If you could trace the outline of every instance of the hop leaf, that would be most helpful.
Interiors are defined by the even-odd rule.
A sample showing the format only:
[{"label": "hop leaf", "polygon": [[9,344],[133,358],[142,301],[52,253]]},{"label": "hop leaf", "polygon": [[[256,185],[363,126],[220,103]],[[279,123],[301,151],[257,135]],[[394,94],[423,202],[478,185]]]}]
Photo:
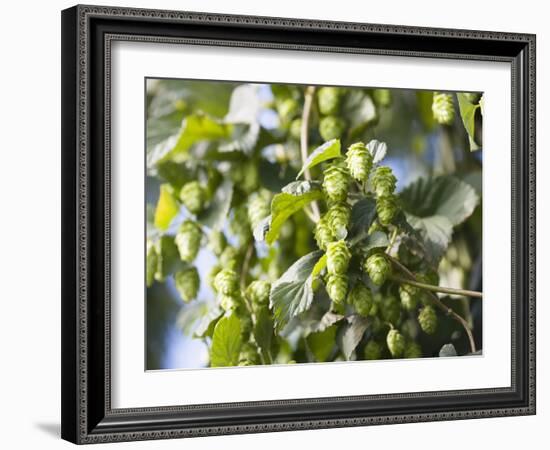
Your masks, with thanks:
[{"label": "hop leaf", "polygon": [[345,168],[337,165],[333,165],[324,171],[324,176],[323,187],[329,199],[335,202],[343,202],[347,197],[350,179],[349,171]]},{"label": "hop leaf", "polygon": [[398,205],[396,197],[392,195],[388,195],[386,196],[378,197],[376,204],[376,208],[378,217],[380,224],[385,226],[391,223],[393,219],[398,211]]},{"label": "hop leaf", "polygon": [[185,220],[182,224],[175,238],[175,242],[179,252],[182,261],[190,263],[195,259],[200,247],[200,243],[202,235],[200,227],[194,222],[190,220]]},{"label": "hop leaf", "polygon": [[405,340],[398,330],[392,328],[388,333],[386,338],[386,342],[389,350],[393,358],[399,358],[403,354],[405,347]]},{"label": "hop leaf", "polygon": [[262,280],[255,280],[247,287],[246,292],[247,297],[257,306],[264,306],[268,304],[269,300],[269,296],[271,288],[271,284],[269,282]]},{"label": "hop leaf", "polygon": [[407,343],[404,350],[404,355],[402,355],[406,358],[421,358],[422,356],[422,352],[421,348],[419,344],[413,341]]},{"label": "hop leaf", "polygon": [[348,288],[348,277],[345,275],[339,275],[329,274],[327,280],[327,284],[326,286],[328,294],[332,301],[337,305],[342,305],[346,297]]},{"label": "hop leaf", "polygon": [[333,275],[336,274],[340,275],[345,273],[347,271],[351,255],[346,243],[342,240],[339,241],[328,243],[326,252],[327,258],[327,269],[328,273]]},{"label": "hop leaf", "polygon": [[369,340],[364,349],[364,359],[367,360],[376,360],[380,359],[382,351],[382,346],[377,342],[373,340]]},{"label": "hop leaf", "polygon": [[212,230],[209,236],[209,247],[215,255],[219,257],[227,246],[227,240],[223,232],[219,230]]},{"label": "hop leaf", "polygon": [[193,214],[197,214],[203,210],[205,201],[206,194],[204,189],[198,181],[192,181],[183,185],[180,191],[180,199],[186,208]]},{"label": "hop leaf", "polygon": [[372,255],[365,260],[364,269],[367,273],[374,284],[381,286],[387,279],[391,272],[391,266],[388,260],[381,254],[377,253]]},{"label": "hop leaf", "polygon": [[318,101],[319,110],[322,115],[330,115],[337,114],[339,108],[340,102],[343,92],[342,88],[332,87],[323,87],[319,89],[317,97]]},{"label": "hop leaf", "polygon": [[253,230],[257,227],[261,221],[270,214],[270,202],[269,193],[265,191],[255,193],[250,196],[247,207],[247,213],[251,228]]},{"label": "hop leaf", "polygon": [[184,302],[189,302],[195,298],[198,292],[200,284],[200,280],[198,272],[195,267],[191,267],[178,272],[174,275],[175,283],[177,289]]},{"label": "hop leaf", "polygon": [[372,185],[374,190],[377,195],[382,197],[392,195],[395,189],[397,180],[392,171],[390,167],[384,166],[379,166],[375,171],[372,178]]},{"label": "hop leaf", "polygon": [[214,280],[214,284],[217,291],[218,292],[224,295],[230,296],[234,296],[238,295],[239,291],[239,280],[238,276],[236,272],[230,269],[225,268],[220,271],[216,276]]},{"label": "hop leaf", "polygon": [[365,182],[368,178],[373,164],[373,158],[363,142],[359,142],[351,145],[348,149],[346,157],[346,163],[350,173],[353,178],[361,182]]},{"label": "hop leaf", "polygon": [[330,207],[326,214],[326,221],[330,228],[333,235],[341,240],[347,236],[347,230],[351,215],[351,210],[350,206],[346,203],[342,202],[337,202],[330,206]]},{"label": "hop leaf", "polygon": [[451,94],[441,93],[435,91],[433,95],[432,108],[433,116],[436,121],[440,124],[450,125],[453,122],[455,113],[453,103],[453,98]]},{"label": "hop leaf", "polygon": [[368,316],[371,310],[373,303],[373,298],[372,294],[370,290],[362,281],[358,281],[352,289],[349,294],[349,298],[348,299],[349,303],[353,305],[358,314],[364,316]]},{"label": "hop leaf", "polygon": [[323,140],[328,141],[339,138],[341,137],[345,129],[346,124],[345,124],[344,120],[339,117],[330,115],[325,117],[320,120],[319,125],[319,132]]},{"label": "hop leaf", "polygon": [[327,218],[325,214],[319,221],[316,225],[314,235],[316,241],[319,248],[323,250],[326,250],[328,244],[336,239],[332,231],[332,227],[327,223]]},{"label": "hop leaf", "polygon": [[422,330],[428,335],[434,334],[437,328],[437,315],[434,309],[431,305],[427,305],[422,308],[418,316],[418,321]]},{"label": "hop leaf", "polygon": [[407,284],[403,284],[399,286],[399,294],[403,308],[408,311],[412,311],[416,309],[418,302],[419,293],[419,289],[414,286]]}]

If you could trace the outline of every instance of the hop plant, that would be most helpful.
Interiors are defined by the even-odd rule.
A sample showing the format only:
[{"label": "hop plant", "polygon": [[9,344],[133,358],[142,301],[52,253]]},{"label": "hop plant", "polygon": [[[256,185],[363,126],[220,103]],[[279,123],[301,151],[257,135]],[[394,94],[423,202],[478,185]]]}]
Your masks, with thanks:
[{"label": "hop plant", "polygon": [[251,343],[247,343],[242,346],[239,356],[239,366],[245,366],[256,365],[260,364],[260,358],[256,347]]},{"label": "hop plant", "polygon": [[209,236],[209,244],[208,242],[209,247],[215,255],[219,257],[227,246],[227,240],[223,232],[219,230],[212,230]]},{"label": "hop plant", "polygon": [[340,238],[345,238],[347,234],[347,230],[351,214],[351,208],[347,203],[343,202],[339,202],[332,204],[326,214],[326,220],[330,228],[333,235]]},{"label": "hop plant", "polygon": [[270,214],[270,199],[268,191],[262,191],[254,193],[250,196],[247,207],[247,213],[251,228],[253,230],[259,225],[262,220]]},{"label": "hop plant", "polygon": [[350,176],[347,169],[338,165],[332,165],[324,171],[323,187],[329,199],[335,202],[342,202],[346,200],[348,192],[350,180]]},{"label": "hop plant", "polygon": [[207,276],[207,281],[210,287],[215,291],[216,291],[215,282],[215,278],[218,273],[223,269],[220,265],[216,264],[210,270]]},{"label": "hop plant", "polygon": [[452,123],[454,119],[454,113],[453,99],[451,94],[441,93],[435,91],[433,95],[432,108],[433,116],[436,121],[440,124],[448,125]]},{"label": "hop plant", "polygon": [[405,339],[397,329],[391,329],[388,333],[386,338],[386,342],[389,350],[393,358],[397,358],[401,357],[404,351],[405,347]]},{"label": "hop plant", "polygon": [[200,283],[200,278],[197,269],[194,267],[190,267],[178,272],[174,275],[175,283],[177,289],[180,295],[184,302],[189,302],[195,298],[196,298],[199,289]]},{"label": "hop plant", "polygon": [[413,341],[411,341],[406,343],[403,356],[406,358],[419,358],[423,357],[421,348],[419,344]]},{"label": "hop plant", "polygon": [[239,266],[240,258],[241,256],[238,250],[234,247],[227,245],[219,257],[219,262],[222,267],[234,270]]},{"label": "hop plant", "polygon": [[364,182],[368,179],[373,163],[373,157],[362,141],[351,145],[348,149],[346,157],[346,163],[350,173],[353,178],[360,182]]},{"label": "hop plant", "polygon": [[254,305],[260,306],[264,306],[268,304],[271,287],[270,283],[264,280],[255,280],[247,287],[246,292],[247,297],[252,301]]},{"label": "hop plant", "polygon": [[319,89],[317,97],[318,101],[319,110],[322,115],[333,115],[338,113],[340,102],[343,92],[342,88],[332,87],[323,87]]},{"label": "hop plant", "polygon": [[339,241],[328,243],[326,252],[327,258],[327,270],[329,274],[334,275],[342,275],[346,273],[348,268],[351,254],[349,250],[345,241],[339,239]]},{"label": "hop plant", "polygon": [[431,305],[427,305],[422,308],[418,316],[418,321],[422,330],[429,335],[434,334],[437,328],[437,315],[434,309]]},{"label": "hop plant", "polygon": [[202,232],[199,226],[194,222],[190,220],[185,220],[182,224],[175,238],[175,243],[178,249],[182,261],[190,263],[195,259],[200,248],[200,244],[202,236]]},{"label": "hop plant", "polygon": [[387,89],[375,89],[373,92],[373,98],[376,104],[383,107],[387,107],[391,105],[392,99],[392,97],[391,90]]},{"label": "hop plant", "polygon": [[238,295],[239,291],[239,279],[237,273],[233,270],[224,268],[215,276],[214,283],[216,290],[221,294],[228,296],[234,296]]},{"label": "hop plant", "polygon": [[372,178],[372,185],[375,192],[379,197],[390,196],[394,192],[396,185],[397,180],[392,171],[390,167],[384,166],[379,166],[375,171]]},{"label": "hop plant", "polygon": [[329,115],[321,119],[319,123],[319,133],[323,139],[323,140],[328,141],[332,139],[341,138],[346,126],[345,122],[342,118],[335,116]]},{"label": "hop plant", "polygon": [[315,226],[314,236],[317,244],[320,249],[326,250],[328,244],[336,239],[332,231],[332,227],[328,223],[326,215],[324,215]]},{"label": "hop plant", "polygon": [[376,209],[378,217],[380,224],[384,225],[389,225],[395,216],[398,210],[397,198],[393,195],[386,195],[378,198],[376,202]]},{"label": "hop plant", "polygon": [[369,315],[373,304],[373,298],[372,294],[370,290],[362,281],[358,281],[350,291],[348,299],[349,303],[353,305],[357,313],[365,317]]},{"label": "hop plant", "polygon": [[382,352],[382,346],[377,342],[371,339],[372,340],[369,340],[365,346],[364,351],[364,359],[367,360],[376,360],[380,359]]},{"label": "hop plant", "polygon": [[401,284],[399,287],[399,294],[401,302],[404,309],[408,311],[412,311],[416,309],[418,303],[419,291],[417,287],[407,284]]},{"label": "hop plant", "polygon": [[239,298],[238,296],[232,295],[219,294],[218,296],[218,300],[221,307],[224,311],[233,311],[237,309],[240,305]]},{"label": "hop plant", "polygon": [[186,208],[193,214],[197,214],[202,211],[205,201],[206,194],[204,189],[198,181],[192,181],[183,185],[180,191],[180,199]]},{"label": "hop plant", "polygon": [[388,295],[384,297],[380,306],[380,313],[384,321],[392,324],[397,325],[400,320],[401,314],[401,308],[399,300],[393,295]]},{"label": "hop plant", "polygon": [[389,262],[382,254],[377,253],[372,255],[367,258],[364,264],[364,269],[367,273],[374,284],[380,286],[386,281],[391,272],[391,266]]},{"label": "hop plant", "polygon": [[346,297],[348,288],[348,279],[347,275],[343,275],[329,274],[327,278],[327,284],[326,286],[328,295],[334,303],[338,305],[342,305]]}]

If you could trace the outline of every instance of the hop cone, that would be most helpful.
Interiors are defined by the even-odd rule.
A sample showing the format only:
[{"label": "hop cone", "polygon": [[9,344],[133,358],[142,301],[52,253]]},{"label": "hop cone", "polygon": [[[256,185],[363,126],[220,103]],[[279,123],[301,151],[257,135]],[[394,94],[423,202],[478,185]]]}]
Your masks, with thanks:
[{"label": "hop cone", "polygon": [[222,268],[221,266],[216,264],[210,270],[207,277],[207,281],[209,285],[212,289],[216,290],[215,285],[215,279],[216,275],[220,272]]},{"label": "hop cone", "polygon": [[437,316],[435,311],[433,307],[428,305],[423,307],[420,312],[418,316],[418,321],[422,330],[428,335],[434,334],[437,328]]},{"label": "hop cone", "polygon": [[373,340],[369,340],[364,349],[364,359],[367,360],[376,360],[380,359],[382,351],[382,348],[380,344]]},{"label": "hop cone", "polygon": [[388,195],[386,196],[378,197],[376,204],[376,208],[379,222],[383,225],[389,225],[395,216],[398,211],[398,206],[396,197],[393,195]]},{"label": "hop cone", "polygon": [[232,311],[237,309],[240,305],[239,299],[236,295],[231,295],[219,294],[218,296],[218,300],[221,307],[224,311]]},{"label": "hop cone", "polygon": [[397,180],[392,171],[390,167],[384,166],[379,166],[375,171],[372,178],[372,183],[374,190],[378,196],[388,196],[394,193],[396,185]]},{"label": "hop cone", "polygon": [[227,246],[227,240],[223,232],[219,230],[212,230],[209,236],[209,247],[215,255],[219,257]]},{"label": "hop cone", "polygon": [[271,287],[271,285],[269,282],[262,280],[255,280],[247,287],[246,292],[247,297],[256,305],[260,306],[264,306],[268,304]]},{"label": "hop cone", "polygon": [[406,344],[405,347],[403,356],[406,358],[421,358],[422,356],[422,351],[420,346],[418,343],[411,341]]},{"label": "hop cone", "polygon": [[393,358],[399,358],[403,354],[405,347],[405,341],[404,337],[400,334],[398,330],[392,328],[388,333],[386,338],[386,342],[389,350]]},{"label": "hop cone", "polygon": [[316,225],[314,235],[316,241],[319,248],[323,250],[326,250],[328,244],[336,239],[330,226],[327,222],[327,218],[325,214],[324,218],[323,216]]},{"label": "hop cone", "polygon": [[178,272],[174,275],[175,283],[177,289],[184,302],[189,302],[195,298],[199,289],[200,284],[200,280],[198,272],[195,267],[191,267]]},{"label": "hop cone", "polygon": [[346,297],[348,288],[348,277],[345,275],[328,275],[326,288],[329,296],[334,303],[340,306],[344,301]]},{"label": "hop cone", "polygon": [[346,274],[351,256],[351,254],[344,240],[339,240],[339,241],[328,243],[326,252],[327,258],[327,270],[329,274],[333,275],[337,274],[338,275]]},{"label": "hop cone", "polygon": [[358,314],[364,316],[368,316],[372,307],[373,303],[373,298],[372,294],[370,290],[362,281],[358,281],[355,285],[351,290],[349,294],[349,303],[353,305]]},{"label": "hop cone", "polygon": [[233,270],[224,268],[215,276],[214,283],[216,290],[220,293],[224,295],[231,296],[235,296],[239,294],[239,279],[237,273]]},{"label": "hop cone", "polygon": [[179,252],[182,261],[190,263],[194,260],[199,250],[202,233],[200,227],[194,222],[190,220],[185,220],[182,224],[175,238],[175,242]]},{"label": "hop cone", "polygon": [[390,90],[388,89],[375,89],[373,92],[373,98],[376,104],[383,107],[387,107],[391,105],[392,99],[392,95]]},{"label": "hop cone", "polygon": [[157,251],[155,245],[151,240],[147,240],[146,266],[146,284],[148,288],[153,284],[155,274],[157,270],[158,264],[158,256]]},{"label": "hop cone", "polygon": [[247,209],[248,218],[251,226],[251,229],[254,230],[262,220],[270,214],[270,201],[269,194],[265,191],[257,192],[251,195],[248,202]]},{"label": "hop cone", "polygon": [[399,322],[401,314],[401,308],[399,300],[393,295],[389,295],[384,298],[380,306],[380,312],[381,316],[384,321],[392,324],[396,324]]},{"label": "hop cone", "polygon": [[402,305],[404,309],[408,311],[412,311],[416,309],[418,302],[419,293],[419,289],[414,286],[406,284],[399,285],[399,294]]},{"label": "hop cone", "polygon": [[367,258],[364,265],[364,269],[368,274],[374,284],[380,286],[384,283],[391,272],[391,267],[389,262],[382,254],[374,254]]},{"label": "hop cone", "polygon": [[328,141],[332,139],[336,139],[341,137],[345,129],[346,124],[344,120],[339,117],[330,115],[325,117],[320,120],[319,125],[319,132],[323,140]]},{"label": "hop cone", "polygon": [[347,197],[350,179],[349,173],[346,168],[337,165],[333,165],[324,171],[324,176],[323,187],[329,199],[335,202],[343,202]]},{"label": "hop cone", "polygon": [[332,205],[327,212],[326,216],[326,220],[330,228],[333,235],[341,239],[345,238],[347,234],[347,229],[351,214],[351,208],[347,203],[343,202],[339,202]]},{"label": "hop cone", "polygon": [[448,125],[452,123],[454,119],[454,113],[453,99],[451,94],[442,93],[434,92],[433,96],[432,107],[433,116],[436,121],[440,124],[444,124]]},{"label": "hop cone", "polygon": [[360,142],[351,145],[348,149],[346,157],[346,163],[350,173],[353,178],[361,182],[365,182],[368,178],[373,164],[373,159],[371,154],[366,147],[364,143]]},{"label": "hop cone", "polygon": [[219,257],[219,264],[224,268],[232,269],[232,270],[236,269],[239,265],[240,261],[240,255],[238,250],[234,247],[227,245]]},{"label": "hop cone", "polygon": [[241,351],[239,357],[239,366],[245,366],[256,365],[260,364],[260,358],[257,350],[255,346],[251,343],[247,343],[242,346]]},{"label": "hop cone", "polygon": [[337,113],[339,108],[340,100],[343,92],[341,88],[333,87],[323,87],[319,89],[317,97],[318,101],[319,110],[322,115],[332,115]]},{"label": "hop cone", "polygon": [[205,200],[205,191],[198,181],[192,181],[187,183],[181,188],[180,193],[180,198],[185,207],[193,214],[197,214],[203,209]]}]

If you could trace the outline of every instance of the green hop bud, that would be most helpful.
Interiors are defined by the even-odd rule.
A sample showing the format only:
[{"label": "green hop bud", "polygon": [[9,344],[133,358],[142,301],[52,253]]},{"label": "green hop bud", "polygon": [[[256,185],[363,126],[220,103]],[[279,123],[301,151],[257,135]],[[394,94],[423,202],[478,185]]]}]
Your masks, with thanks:
[{"label": "green hop bud", "polygon": [[378,196],[390,196],[394,192],[396,185],[397,180],[393,173],[391,168],[386,166],[379,166],[375,171],[372,178],[372,185],[374,190]]},{"label": "green hop bud", "polygon": [[373,157],[363,142],[357,142],[350,146],[346,155],[346,163],[350,173],[353,178],[361,182],[365,182],[368,178],[373,164]]},{"label": "green hop bud", "polygon": [[391,266],[389,261],[380,253],[377,253],[372,255],[367,258],[364,264],[364,269],[367,273],[374,284],[381,286],[386,280],[391,273]]},{"label": "green hop bud", "polygon": [[326,221],[330,228],[333,235],[341,240],[347,236],[347,229],[348,225],[351,215],[351,207],[347,203],[343,202],[337,202],[330,206],[330,207],[326,214]]},{"label": "green hop bud", "polygon": [[146,249],[146,286],[149,287],[151,286],[154,280],[154,277],[157,270],[158,264],[158,255],[155,243],[148,239]]},{"label": "green hop bud", "polygon": [[215,285],[215,278],[217,274],[221,271],[222,267],[219,265],[214,265],[210,270],[208,274],[207,279],[208,284],[212,287],[213,290],[216,290]]},{"label": "green hop bud", "polygon": [[206,193],[204,189],[198,181],[192,181],[183,185],[180,191],[180,199],[186,208],[193,214],[197,214],[202,211],[205,201]]},{"label": "green hop bud", "polygon": [[345,122],[342,118],[335,116],[330,115],[322,118],[319,123],[319,133],[324,141],[328,141],[334,139],[341,138],[346,126]]},{"label": "green hop bud", "polygon": [[387,89],[375,89],[373,92],[373,98],[376,104],[382,107],[387,107],[391,105],[392,99],[392,95],[391,90]]},{"label": "green hop bud", "polygon": [[398,211],[398,206],[396,197],[392,195],[388,196],[378,197],[376,204],[376,208],[379,222],[383,225],[389,225],[395,216]]},{"label": "green hop bud", "polygon": [[332,87],[323,87],[319,89],[317,96],[319,110],[322,115],[332,115],[337,113],[339,108],[340,102],[343,92],[342,88]]},{"label": "green hop bud", "polygon": [[234,247],[228,245],[221,254],[219,258],[219,263],[222,267],[227,268],[234,270],[240,265],[240,260],[241,256],[238,250]]},{"label": "green hop bud", "polygon": [[233,209],[233,216],[230,221],[229,226],[230,230],[235,237],[237,237],[240,245],[244,245],[249,242],[251,236],[251,232],[250,223],[248,219],[248,213],[246,205],[241,205]]},{"label": "green hop bud", "polygon": [[256,346],[251,343],[245,343],[242,347],[240,352],[239,359],[239,366],[260,365],[260,357],[257,350]]},{"label": "green hop bud", "polygon": [[217,274],[214,280],[214,284],[217,291],[222,294],[230,296],[231,295],[238,295],[239,291],[239,280],[238,276],[236,272],[230,269],[224,268]]},{"label": "green hop bud", "polygon": [[399,287],[399,294],[403,308],[408,311],[412,311],[416,309],[418,303],[419,291],[417,287],[407,284],[401,284]]},{"label": "green hop bud", "polygon": [[289,133],[291,137],[297,140],[300,140],[301,136],[302,119],[301,118],[297,118],[292,121],[289,128]]},{"label": "green hop bud", "polygon": [[247,297],[256,305],[262,305],[264,306],[268,304],[271,287],[270,283],[264,280],[255,280],[247,287],[246,292]]},{"label": "green hop bud", "polygon": [[332,227],[327,223],[327,218],[325,214],[319,221],[316,225],[314,235],[316,241],[319,248],[323,250],[326,250],[328,244],[336,239],[332,231]]},{"label": "green hop bud", "polygon": [[481,93],[473,93],[469,92],[471,93],[463,93],[465,98],[472,104],[477,104],[479,101],[481,97]]},{"label": "green hop bud", "polygon": [[219,230],[212,230],[209,236],[209,247],[216,256],[220,256],[227,245],[227,240],[223,232]]},{"label": "green hop bud", "polygon": [[422,356],[422,352],[421,348],[419,344],[413,341],[409,341],[405,346],[404,352],[403,356],[406,358],[421,358]]},{"label": "green hop bud", "polygon": [[453,99],[452,95],[444,93],[434,92],[433,96],[432,107],[433,116],[436,121],[440,124],[448,125],[452,123],[454,119],[455,111],[454,113]]},{"label": "green hop bud", "polygon": [[367,360],[376,360],[380,359],[382,352],[382,346],[377,342],[373,340],[369,340],[366,345],[364,349],[364,359]]},{"label": "green hop bud", "polygon": [[330,274],[327,278],[327,283],[326,287],[328,294],[331,299],[335,304],[339,305],[343,303],[346,297],[348,288],[348,279],[347,275],[338,275]]},{"label": "green hop bud", "polygon": [[182,261],[190,263],[195,259],[199,250],[202,236],[202,232],[199,226],[194,222],[190,220],[185,220],[182,224],[175,238],[175,243],[178,249]]},{"label": "green hop bud", "polygon": [[178,272],[174,275],[175,283],[177,289],[180,295],[184,302],[189,302],[195,298],[198,292],[200,284],[200,280],[198,272],[194,266],[189,268],[185,269]]},{"label": "green hop bud", "polygon": [[240,305],[239,297],[232,295],[219,294],[218,296],[218,300],[221,307],[224,311],[233,311],[237,309]]},{"label": "green hop bud", "polygon": [[386,342],[389,350],[393,358],[399,358],[403,354],[405,347],[405,338],[401,335],[397,329],[391,329],[388,333],[386,338]]},{"label": "green hop bud", "polygon": [[435,309],[431,305],[427,305],[422,308],[418,316],[418,321],[422,330],[428,335],[434,334],[437,328],[437,315]]},{"label": "green hop bud", "polygon": [[380,305],[380,313],[384,321],[396,325],[400,321],[401,313],[401,308],[399,300],[395,296],[391,295],[387,295],[387,296],[383,298],[382,302]]},{"label": "green hop bud", "polygon": [[333,165],[324,171],[323,187],[329,199],[335,202],[342,202],[346,200],[348,192],[350,180],[350,176],[348,170],[345,168],[337,165]]},{"label": "green hop bud", "polygon": [[348,267],[351,256],[350,252],[345,241],[339,239],[339,241],[328,243],[326,252],[327,258],[327,270],[329,274],[334,275],[336,274],[341,275],[347,272]]},{"label": "green hop bud", "polygon": [[282,122],[287,122],[294,118],[298,114],[299,110],[299,105],[296,100],[291,98],[286,99],[277,103],[277,111]]},{"label": "green hop bud", "polygon": [[373,303],[373,298],[372,294],[370,290],[362,281],[358,281],[351,290],[349,294],[348,300],[350,304],[354,306],[357,313],[363,316],[368,316],[371,310]]},{"label": "green hop bud", "polygon": [[256,228],[265,217],[269,216],[270,212],[270,196],[268,192],[264,190],[260,192],[256,192],[251,195],[248,201],[247,209],[247,213],[248,217],[251,227],[252,231]]}]

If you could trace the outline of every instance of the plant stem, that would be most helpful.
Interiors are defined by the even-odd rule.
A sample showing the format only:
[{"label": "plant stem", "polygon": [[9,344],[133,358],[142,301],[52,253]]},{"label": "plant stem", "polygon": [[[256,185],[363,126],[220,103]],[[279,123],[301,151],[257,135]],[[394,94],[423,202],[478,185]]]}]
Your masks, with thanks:
[{"label": "plant stem", "polygon": [[[449,307],[444,304],[434,292],[428,291],[430,297],[435,305],[446,314],[450,316],[461,325],[464,329],[467,335],[469,341],[471,353],[475,353],[476,351],[475,341],[471,330],[469,325],[465,319]],[[409,280],[417,281],[413,273],[411,272],[403,265],[396,259],[389,255],[385,255],[393,264],[397,268],[407,276]]]},{"label": "plant stem", "polygon": [[403,278],[398,276],[392,276],[392,279],[398,282],[407,284],[430,291],[435,292],[445,293],[454,295],[458,295],[467,297],[482,298],[482,293],[475,291],[451,288],[432,285],[421,282]]},{"label": "plant stem", "polygon": [[[308,139],[309,121],[315,90],[315,86],[308,86],[305,91],[304,98],[304,103],[302,115],[300,142],[302,163],[305,165],[308,157]],[[304,209],[308,215],[314,222],[318,222],[320,218],[320,210],[316,201],[311,202],[311,214],[307,208]],[[304,174],[304,178],[307,180],[311,180],[311,175],[309,169],[305,169]]]},{"label": "plant stem", "polygon": [[387,252],[388,256],[395,243],[395,241],[397,237],[398,231],[397,227],[395,227],[392,232],[391,239],[390,237],[390,242],[386,249],[386,254]]}]

